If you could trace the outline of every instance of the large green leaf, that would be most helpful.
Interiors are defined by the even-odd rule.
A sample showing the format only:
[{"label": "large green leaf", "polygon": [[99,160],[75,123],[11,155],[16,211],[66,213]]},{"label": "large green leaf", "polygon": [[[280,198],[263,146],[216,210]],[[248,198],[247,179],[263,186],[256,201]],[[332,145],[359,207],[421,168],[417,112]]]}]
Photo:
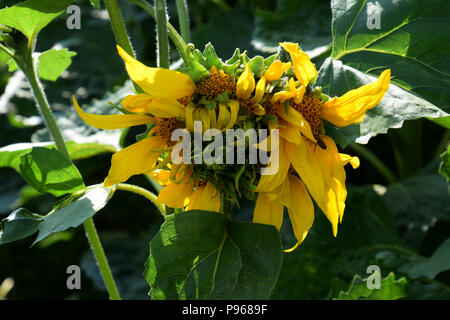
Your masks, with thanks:
[{"label": "large green leaf", "polygon": [[81,175],[75,165],[60,152],[55,149],[49,149],[41,147],[34,147],[31,152],[22,155],[20,159],[20,173],[27,183],[37,190],[44,193],[48,192],[56,196],[60,196],[68,193],[72,194],[78,191],[86,188]]},{"label": "large green leaf", "polygon": [[406,278],[395,279],[395,274],[391,272],[388,276],[380,281],[380,288],[376,289],[374,288],[370,289],[367,285],[366,279],[362,279],[360,276],[356,275],[353,280],[347,292],[341,291],[337,299],[338,300],[395,300],[401,298],[405,296],[405,288],[407,284]]},{"label": "large green leaf", "polygon": [[[403,121],[416,119],[424,117],[436,118],[449,115],[425,100],[391,83],[390,87],[377,107],[368,110],[366,115],[362,123],[341,128],[337,128],[328,124],[326,128],[327,134],[331,136],[344,148],[349,142],[367,143],[370,138],[380,133],[387,133],[389,128],[398,128],[402,126]],[[332,97],[342,95],[348,91],[369,83],[376,81],[375,77],[366,74],[352,67],[344,65],[341,61],[327,58],[320,69],[316,82],[317,85],[322,86],[324,92]]]},{"label": "large green leaf", "polygon": [[72,62],[72,57],[76,55],[76,52],[70,51],[65,48],[59,50],[55,49],[51,49],[42,53],[39,57],[39,70],[38,75],[43,79],[52,81],[56,81],[61,74],[69,67]]},{"label": "large green leaf", "polygon": [[16,241],[29,236],[39,231],[38,235],[33,244],[37,243],[52,234],[58,232],[66,230],[71,227],[77,227],[104,207],[109,200],[114,195],[115,188],[106,188],[100,185],[88,186],[85,192],[81,192],[77,195],[71,195],[62,200],[51,212],[44,216],[38,215],[30,212],[24,208],[20,208],[13,212],[6,218],[0,222],[0,244]]},{"label": "large green leaf", "polygon": [[[14,169],[20,173],[19,167],[20,165],[20,156],[27,153],[31,152],[33,147],[38,147],[55,148],[54,144],[50,142],[38,142],[34,143],[21,143],[13,144],[0,148],[0,167],[9,167]],[[79,144],[72,141],[68,141],[65,143],[72,160],[82,159],[106,152],[114,152],[118,149],[111,145],[102,144],[93,142],[94,143],[81,143]]]},{"label": "large green leaf", "polygon": [[416,264],[412,264],[404,266],[401,270],[407,273],[411,278],[415,278],[426,277],[432,279],[438,274],[443,271],[450,270],[450,238],[449,238],[437,248],[435,252],[429,258],[422,262]]},{"label": "large green leaf", "polygon": [[[376,2],[381,9],[380,14],[380,29],[369,29],[367,25],[368,17],[368,5],[375,3],[364,0],[333,0],[331,4],[333,19],[332,23],[333,45],[332,57],[341,60],[346,64],[354,67],[361,71],[378,75],[386,68],[392,68],[392,81],[407,91],[416,93],[448,112],[450,108],[450,62],[449,58],[450,46],[450,35],[448,31],[450,4],[447,0],[433,0],[429,1],[413,0],[380,0]],[[450,121],[443,122],[439,119],[440,124],[450,123]]]},{"label": "large green leaf", "polygon": [[281,263],[281,243],[278,231],[272,226],[257,224],[229,221],[224,215],[212,212],[192,211],[168,216],[160,231],[150,243],[150,255],[146,264],[145,278],[149,282],[151,289],[150,293],[153,299],[267,299],[276,283]]},{"label": "large green leaf", "polygon": [[41,30],[55,18],[65,11],[68,5],[75,0],[28,0],[11,7],[0,10],[0,23],[16,29],[20,31],[29,39],[34,39],[39,32]]},{"label": "large green leaf", "polygon": [[39,232],[37,237],[33,244],[37,243],[53,233],[66,230],[71,227],[76,227],[83,223],[86,219],[90,218],[103,208],[113,195],[115,190],[114,188],[106,188],[100,185],[95,185],[93,186],[89,186],[83,195],[75,200],[66,205],[58,207],[47,215],[39,226]]},{"label": "large green leaf", "polygon": [[39,227],[43,220],[42,216],[29,212],[28,210],[23,208],[19,208],[10,214],[7,218],[3,219],[0,223],[0,245],[3,244],[16,241],[22,239],[31,235],[38,231]]}]

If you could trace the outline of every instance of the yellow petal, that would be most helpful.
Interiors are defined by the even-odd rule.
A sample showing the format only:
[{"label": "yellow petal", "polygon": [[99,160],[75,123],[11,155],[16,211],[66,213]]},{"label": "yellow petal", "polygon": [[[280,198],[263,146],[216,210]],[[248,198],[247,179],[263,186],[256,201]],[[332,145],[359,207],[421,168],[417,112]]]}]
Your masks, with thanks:
[{"label": "yellow petal", "polygon": [[307,191],[305,186],[301,180],[293,175],[289,175],[289,182],[291,194],[295,195],[295,199],[291,200],[292,206],[288,208],[288,211],[293,231],[300,245],[305,238],[314,221],[314,207],[311,199]]},{"label": "yellow petal", "polygon": [[221,200],[220,193],[209,181],[205,186],[197,187],[192,196],[189,204],[185,210],[203,210],[207,211],[220,212],[221,204]]},{"label": "yellow petal", "polygon": [[73,103],[78,114],[86,123],[93,127],[101,129],[117,129],[129,127],[138,125],[147,124],[154,122],[154,118],[147,115],[135,114],[127,114],[105,115],[101,115],[91,114],[86,112],[81,109],[76,100],[73,96]]},{"label": "yellow petal", "polygon": [[323,104],[322,109],[322,117],[336,126],[341,127],[361,122],[366,114],[366,111],[378,105],[389,87],[390,79],[390,69],[386,69],[380,76],[377,81],[360,87],[360,88],[349,91],[340,97],[334,97]]},{"label": "yellow petal", "polygon": [[285,72],[290,69],[291,65],[291,63],[290,62],[284,63],[279,60],[275,60],[269,67],[265,73],[264,76],[265,79],[270,82],[271,81],[278,80],[284,73]]},{"label": "yellow petal", "polygon": [[244,100],[248,100],[250,97],[255,87],[255,81],[251,68],[249,64],[246,64],[245,70],[239,77],[236,87],[236,94],[238,98]]},{"label": "yellow petal", "polygon": [[153,96],[158,97],[177,99],[192,95],[196,88],[194,83],[188,75],[177,71],[161,68],[154,68],[146,66],[132,57],[119,46],[117,46],[118,51],[123,60],[124,60],[127,71],[131,79],[136,83],[147,93]]},{"label": "yellow petal", "polygon": [[279,122],[280,125],[279,130],[279,135],[284,139],[292,143],[296,144],[300,144],[302,141],[302,137],[298,128],[280,119]]},{"label": "yellow petal", "polygon": [[157,170],[153,170],[147,173],[146,173],[150,178],[154,180],[159,184],[163,186],[167,185],[169,182],[170,170],[158,169]]},{"label": "yellow petal", "polygon": [[264,193],[259,193],[256,203],[253,215],[253,222],[256,223],[271,225],[275,226],[279,231],[282,225],[283,217],[283,205],[280,201],[274,200],[276,201],[271,201],[269,197]]},{"label": "yellow petal", "polygon": [[130,95],[124,98],[121,103],[123,107],[127,110],[131,112],[139,113],[148,113],[158,117],[167,118],[178,117],[185,118],[185,106],[176,100],[175,99],[167,98],[153,97],[149,95],[145,94],[138,94],[136,95]]},{"label": "yellow petal", "polygon": [[199,109],[199,114],[201,122],[202,120],[202,125],[203,131],[210,129],[210,119],[209,110],[205,107],[203,107]]},{"label": "yellow petal", "polygon": [[232,100],[226,105],[229,107],[230,113],[230,118],[228,123],[225,127],[224,130],[232,128],[235,125],[239,109],[239,102],[236,100]]},{"label": "yellow petal", "polygon": [[219,112],[217,120],[217,127],[220,131],[221,130],[227,127],[227,126],[230,122],[231,116],[231,114],[229,110],[226,106],[225,104],[220,103],[219,106]]},{"label": "yellow petal", "polygon": [[303,135],[307,137],[310,140],[316,142],[316,140],[313,135],[309,124],[304,118],[302,114],[290,106],[288,108],[288,113],[285,112],[285,110],[284,106],[280,106],[278,110],[277,114],[284,120],[288,123],[297,127]]},{"label": "yellow petal", "polygon": [[255,93],[254,97],[250,100],[251,105],[252,104],[256,104],[259,103],[264,95],[265,91],[266,81],[264,77],[258,81],[258,82],[256,86]]},{"label": "yellow petal", "polygon": [[166,138],[155,136],[146,138],[132,145],[113,154],[111,161],[111,167],[107,177],[104,182],[104,186],[108,187],[118,183],[123,182],[132,176],[150,171],[157,161],[161,152],[156,150],[163,148],[166,142]]},{"label": "yellow petal", "polygon": [[352,156],[345,154],[341,153],[339,154],[340,156],[344,166],[348,163],[350,163],[353,168],[353,169],[357,169],[360,165],[360,161],[358,157],[354,156]]},{"label": "yellow petal", "polygon": [[190,198],[193,191],[194,183],[182,183],[178,184],[170,183],[161,190],[158,196],[157,201],[166,205],[172,208],[184,208],[190,202]]},{"label": "yellow petal", "polygon": [[[278,169],[275,174],[270,174],[262,175],[258,184],[254,192],[270,192],[280,185],[285,179],[290,165],[289,159],[286,153],[285,144],[284,140],[280,140],[279,145],[278,152]],[[272,154],[277,151],[272,149],[270,157],[269,164],[264,170],[270,170],[273,165],[277,165],[272,159],[276,159]]]},{"label": "yellow petal", "polygon": [[311,80],[315,78],[318,74],[314,64],[311,61],[308,55],[299,48],[297,43],[283,42],[285,43],[280,43],[281,48],[282,47],[290,54],[295,74],[300,83],[305,87],[309,84]]},{"label": "yellow petal", "polygon": [[186,123],[186,128],[189,130],[187,131],[193,132],[194,130],[194,113],[196,109],[194,105],[190,104],[186,107],[186,117],[185,115]]},{"label": "yellow petal", "polygon": [[272,98],[272,102],[276,102],[278,101],[282,103],[283,103],[288,99],[292,98],[297,97],[298,94],[294,79],[290,77],[288,84],[288,90],[286,91],[280,91],[275,93]]}]

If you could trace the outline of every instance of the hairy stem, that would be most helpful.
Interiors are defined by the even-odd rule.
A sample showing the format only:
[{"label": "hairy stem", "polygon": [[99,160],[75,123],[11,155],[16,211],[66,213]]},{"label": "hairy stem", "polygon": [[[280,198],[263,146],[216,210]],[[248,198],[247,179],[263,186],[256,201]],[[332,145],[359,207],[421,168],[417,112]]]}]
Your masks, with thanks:
[{"label": "hairy stem", "polygon": [[117,189],[120,190],[132,192],[141,196],[142,196],[153,203],[159,210],[164,217],[166,213],[166,210],[165,205],[162,204],[157,201],[157,196],[151,192],[141,187],[134,185],[124,183],[120,183],[118,184],[117,185]]},{"label": "hairy stem", "polygon": [[156,18],[157,29],[158,59],[158,67],[163,68],[169,68],[169,46],[168,39],[167,20],[166,7],[165,0],[155,0]]},{"label": "hairy stem", "polygon": [[190,32],[189,22],[188,9],[188,5],[186,0],[176,0],[177,11],[178,13],[178,17],[180,28],[181,35],[184,41],[188,43],[189,42],[191,37]]},{"label": "hairy stem", "polygon": [[88,239],[100,270],[103,279],[106,287],[109,294],[110,300],[121,300],[118,290],[113,277],[107,260],[97,232],[92,218],[88,218],[84,223],[84,226],[86,231],[86,235]]},{"label": "hairy stem", "polygon": [[[180,35],[172,25],[168,21],[167,25],[168,31],[168,35],[179,52],[186,66],[189,66],[190,64],[188,56],[186,52],[186,44]],[[156,13],[154,8],[147,1],[143,0],[127,0],[134,4],[142,9],[155,19],[156,19]]]}]

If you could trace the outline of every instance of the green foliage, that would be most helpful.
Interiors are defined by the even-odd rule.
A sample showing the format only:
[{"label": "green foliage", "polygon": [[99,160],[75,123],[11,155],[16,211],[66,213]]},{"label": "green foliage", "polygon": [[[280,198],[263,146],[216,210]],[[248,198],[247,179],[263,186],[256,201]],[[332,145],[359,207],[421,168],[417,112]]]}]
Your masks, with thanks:
[{"label": "green foliage", "polygon": [[450,98],[450,65],[447,61],[450,44],[450,38],[447,30],[450,20],[448,13],[450,11],[449,2],[445,0],[435,0],[423,2],[419,0],[379,1],[382,11],[380,19],[380,29],[369,30],[367,26],[367,1],[357,0],[348,1],[342,0],[333,0],[331,4],[333,15],[332,31],[333,35],[333,45],[332,58],[341,60],[346,64],[354,67],[361,71],[377,75],[388,66],[392,71],[392,81],[405,90],[418,94],[437,106],[441,107],[448,112],[448,102]]},{"label": "green foliage", "polygon": [[442,175],[446,178],[449,183],[450,181],[450,146],[448,146],[447,150],[442,153],[440,157],[441,157],[442,161],[439,168],[439,173]]},{"label": "green foliage", "polygon": [[406,272],[411,278],[416,278],[425,277],[431,279],[435,279],[436,275],[442,272],[450,269],[450,238],[449,238],[437,248],[433,255],[424,261],[414,264],[410,264],[403,267],[402,271]]},{"label": "green foliage", "polygon": [[42,0],[38,1],[28,0],[9,8],[2,9],[0,12],[0,23],[16,29],[20,31],[31,41],[35,38],[40,31],[54,19],[62,13],[64,12],[68,5],[75,0]]},{"label": "green foliage", "polygon": [[101,5],[100,0],[90,0],[90,2],[93,7],[93,8],[97,9],[101,9]]},{"label": "green foliage", "polygon": [[[411,120],[424,117],[435,118],[447,116],[448,114],[427,101],[409,92],[402,89],[394,84],[391,84],[388,90],[378,106],[367,111],[366,115],[362,123],[341,128],[337,128],[329,124],[326,126],[327,135],[329,135],[343,147],[347,146],[349,142],[367,143],[370,138],[380,133],[387,133],[389,128],[397,128],[401,126],[405,120]],[[366,84],[376,81],[376,78],[363,73],[352,67],[344,65],[341,61],[327,58],[320,69],[316,82],[316,85],[322,86],[324,92],[332,97],[342,95],[351,90]]]},{"label": "green foliage", "polygon": [[153,299],[264,299],[268,298],[276,282],[281,262],[281,244],[277,230],[271,226],[230,221],[223,215],[218,213],[197,211],[191,211],[168,216],[160,231],[150,243],[150,255],[146,265],[145,278],[149,282],[151,289],[150,293]]},{"label": "green foliage", "polygon": [[39,77],[43,79],[52,81],[56,81],[61,74],[69,67],[72,62],[72,57],[77,54],[65,48],[59,50],[53,49],[43,52],[39,57]]},{"label": "green foliage", "polygon": [[338,300],[394,300],[405,297],[405,288],[407,284],[406,278],[395,279],[395,274],[391,272],[386,278],[382,279],[379,289],[373,288],[374,289],[369,289],[366,283],[367,279],[362,279],[360,276],[356,275],[353,280],[349,288],[346,292],[341,291],[337,299]]},{"label": "green foliage", "polygon": [[56,196],[61,196],[68,193],[72,194],[78,191],[86,188],[81,175],[75,165],[61,153],[55,149],[50,149],[39,147],[34,147],[29,153],[23,154],[20,158],[20,173],[30,186],[43,193],[51,193]]},{"label": "green foliage", "polygon": [[99,185],[88,187],[82,196],[71,202],[70,203],[61,205],[55,208],[55,210],[46,215],[39,227],[39,232],[34,244],[42,240],[53,233],[66,230],[71,227],[77,227],[83,223],[86,219],[90,218],[105,206],[114,193],[114,188],[106,188]]},{"label": "green foliage", "polygon": [[33,234],[39,230],[39,225],[42,223],[43,217],[39,215],[30,212],[26,209],[20,208],[11,213],[7,218],[3,219],[0,223],[0,245],[3,244],[16,241],[27,237]]}]

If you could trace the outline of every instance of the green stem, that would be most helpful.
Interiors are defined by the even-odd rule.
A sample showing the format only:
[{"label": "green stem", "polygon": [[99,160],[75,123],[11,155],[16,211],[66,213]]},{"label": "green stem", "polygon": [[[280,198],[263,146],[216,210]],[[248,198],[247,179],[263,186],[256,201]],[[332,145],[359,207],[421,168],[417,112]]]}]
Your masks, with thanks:
[{"label": "green stem", "polygon": [[63,138],[54,118],[52,113],[47,99],[38,78],[32,61],[31,54],[30,55],[28,65],[25,66],[23,65],[20,66],[22,70],[25,74],[28,80],[34,95],[34,97],[37,103],[38,107],[44,119],[46,125],[55,143],[57,148],[66,158],[70,160],[69,154]]},{"label": "green stem", "polygon": [[[30,84],[39,109],[45,121],[47,127],[56,145],[58,150],[66,156],[70,161],[70,157],[65,143],[51,111],[48,101],[38,79],[34,66],[31,52],[28,52],[26,65],[17,62],[19,66],[25,74]],[[111,272],[105,256],[97,233],[92,218],[88,218],[84,223],[84,225],[88,239],[89,240],[106,286],[111,299],[120,299],[117,289],[112,278]]]},{"label": "green stem", "polygon": [[104,0],[104,1],[110,20],[114,35],[119,46],[120,46],[130,55],[134,58],[134,54],[131,43],[128,36],[120,11],[120,9],[116,0]]},{"label": "green stem", "polygon": [[156,17],[157,31],[158,57],[158,67],[168,69],[170,64],[169,59],[169,49],[168,36],[166,7],[165,0],[155,0]]},{"label": "green stem", "polygon": [[188,9],[187,1],[185,0],[176,0],[177,11],[178,13],[178,17],[180,28],[181,35],[184,41],[188,43],[189,42],[191,37],[190,32],[189,22]]},{"label": "green stem", "polygon": [[[189,58],[186,51],[186,44],[180,35],[172,25],[168,21],[167,26],[168,30],[168,34],[173,43],[176,47],[180,54],[186,66],[189,66],[190,64]],[[156,20],[156,16],[155,9],[147,1],[143,0],[127,0],[130,2],[141,8]]]},{"label": "green stem", "polygon": [[85,220],[84,225],[86,232],[86,234],[90,244],[95,257],[108,292],[110,300],[121,300],[119,293],[114,280],[107,260],[92,218]]},{"label": "green stem", "polygon": [[442,137],[440,142],[435,152],[433,160],[434,158],[438,158],[440,156],[442,152],[446,151],[447,146],[450,141],[450,130],[447,130]]},{"label": "green stem", "polygon": [[378,157],[367,148],[359,144],[354,143],[350,143],[349,146],[351,148],[355,151],[362,157],[372,164],[386,180],[389,183],[393,183],[397,181],[396,177],[390,169],[386,166],[384,164]]},{"label": "green stem", "polygon": [[[131,56],[135,58],[135,55],[123,21],[118,4],[116,0],[104,0],[105,4],[110,20],[111,25],[116,39],[117,44],[127,52]],[[135,83],[133,83],[135,90],[139,93],[143,93],[143,90]]]},{"label": "green stem", "polygon": [[159,210],[162,214],[164,217],[166,213],[166,210],[165,205],[162,204],[157,201],[157,196],[151,192],[143,188],[133,185],[124,183],[120,183],[118,184],[117,185],[117,189],[120,190],[132,192],[136,194],[140,195],[144,197],[153,203]]}]

